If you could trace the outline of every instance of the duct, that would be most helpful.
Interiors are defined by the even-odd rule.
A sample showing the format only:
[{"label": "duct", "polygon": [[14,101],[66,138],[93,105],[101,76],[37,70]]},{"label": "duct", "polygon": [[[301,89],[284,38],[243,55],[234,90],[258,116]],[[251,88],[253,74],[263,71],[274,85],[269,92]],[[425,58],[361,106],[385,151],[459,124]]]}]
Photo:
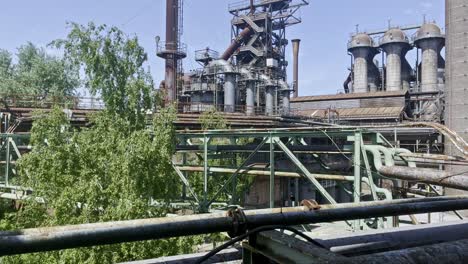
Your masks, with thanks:
[{"label": "duct", "polygon": [[221,56],[220,59],[224,60],[228,60],[234,53],[245,41],[249,39],[254,32],[250,27],[247,27],[233,40],[231,44],[225,51]]},{"label": "duct", "polygon": [[365,145],[364,148],[366,151],[371,153],[373,157],[373,162],[376,169],[378,170],[383,166],[381,156],[382,152],[384,155],[384,159],[386,167],[387,166],[394,166],[394,161],[392,155],[388,149],[382,146],[376,145]]},{"label": "duct", "polygon": [[377,92],[380,86],[380,73],[377,65],[374,63],[373,58],[375,55],[376,54],[371,54],[370,58],[367,60],[369,60],[368,65],[368,79],[369,91],[372,92]]},{"label": "duct", "polygon": [[400,250],[397,250],[374,254],[360,256],[351,258],[354,263],[373,263],[377,264],[390,263],[398,264],[399,263],[403,264],[438,263],[466,263],[468,260],[468,256],[466,248],[468,247],[468,239],[434,244],[421,247],[412,247]]},{"label": "duct", "polygon": [[293,98],[297,98],[299,93],[299,76],[298,78],[299,72],[299,57],[300,39],[294,39],[292,40],[293,48],[293,87],[294,91]]},{"label": "duct", "polygon": [[352,72],[350,72],[348,76],[344,82],[343,85],[344,91],[346,94],[350,92],[349,85],[351,82],[352,84]]},{"label": "duct", "polygon": [[[247,210],[242,213],[242,222],[237,221],[238,217],[231,217],[226,212],[207,214],[123,221],[55,227],[50,227],[0,232],[0,256],[91,246],[156,239],[223,232],[227,231],[236,235],[242,234],[237,230],[250,230],[259,226],[274,225],[294,225],[362,219],[372,217],[383,217],[422,213],[458,210],[468,209],[468,198],[461,196],[459,197],[447,197],[440,199],[428,198],[414,200],[400,200],[331,205],[327,205],[317,210],[311,210],[306,207],[286,208],[255,210]],[[243,228],[236,228],[241,224]]]},{"label": "duct", "polygon": [[383,166],[377,170],[379,173],[387,177],[390,177],[408,181],[425,183],[437,185],[450,188],[464,190],[468,191],[468,177],[461,175],[451,175],[449,172],[430,169],[420,168],[413,168],[394,166],[390,167],[386,166]]},{"label": "duct", "polygon": [[413,70],[411,66],[405,57],[405,55],[407,51],[404,50],[402,53],[401,57],[402,63],[401,75],[402,83],[402,89],[405,90],[409,90],[410,88],[410,84],[412,76],[412,72]]},{"label": "duct", "polygon": [[[390,191],[387,189],[379,187],[374,185],[375,191],[384,195],[386,201],[387,200],[392,200],[393,198],[391,191]],[[370,187],[372,187],[370,182],[368,178],[364,177],[363,177],[360,179]],[[354,177],[352,177],[348,179],[351,181],[354,181]]]},{"label": "duct", "polygon": [[[396,148],[391,150],[393,155],[396,156],[394,155],[405,154],[413,154],[410,150],[402,148]],[[409,167],[416,168],[416,163],[413,161],[407,161],[405,160],[407,163]]]}]

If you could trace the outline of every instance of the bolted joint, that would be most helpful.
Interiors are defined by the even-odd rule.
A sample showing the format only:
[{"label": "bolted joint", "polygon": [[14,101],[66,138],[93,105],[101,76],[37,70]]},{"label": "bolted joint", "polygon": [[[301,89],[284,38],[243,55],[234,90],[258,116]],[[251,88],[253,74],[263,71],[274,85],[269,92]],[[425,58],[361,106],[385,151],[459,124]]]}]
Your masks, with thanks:
[{"label": "bolted joint", "polygon": [[232,229],[227,232],[230,237],[234,238],[246,233],[247,231],[247,221],[246,216],[244,212],[241,208],[232,208],[227,211],[227,216],[232,218]]}]

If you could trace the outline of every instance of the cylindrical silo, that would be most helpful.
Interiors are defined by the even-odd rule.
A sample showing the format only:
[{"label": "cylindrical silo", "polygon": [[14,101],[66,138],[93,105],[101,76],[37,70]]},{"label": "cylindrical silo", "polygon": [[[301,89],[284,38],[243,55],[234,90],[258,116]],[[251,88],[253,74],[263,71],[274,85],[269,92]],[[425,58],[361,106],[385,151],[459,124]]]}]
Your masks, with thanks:
[{"label": "cylindrical silo", "polygon": [[[353,36],[351,40],[348,44],[348,51],[351,52],[354,58],[353,75],[354,76],[353,83],[353,87],[354,93],[364,93],[368,91],[369,82],[368,78],[369,68],[369,57],[372,57],[375,55],[375,49],[373,46],[373,42],[372,38],[368,35],[364,33],[360,33]],[[370,63],[373,63],[371,58]]]},{"label": "cylindrical silo", "polygon": [[224,88],[224,111],[227,112],[235,112],[235,105],[236,99],[235,101],[236,95],[236,74],[234,73],[225,73]]},{"label": "cylindrical silo", "polygon": [[417,32],[414,39],[416,46],[422,50],[421,67],[421,91],[425,92],[438,91],[438,73],[440,52],[443,47],[445,43],[445,38],[438,26],[432,23],[425,23]]},{"label": "cylindrical silo", "polygon": [[[468,95],[468,24],[468,0],[446,0],[446,68],[445,99],[446,103],[445,114],[445,124],[453,131],[468,141],[468,105],[467,101]],[[446,142],[445,152],[449,155],[462,155],[451,142]],[[462,166],[451,165],[446,168],[452,174],[458,173],[466,175],[466,168]],[[448,190],[447,193],[453,193]]]},{"label": "cylindrical silo", "polygon": [[249,115],[254,115],[255,113],[255,94],[256,94],[255,90],[256,86],[256,82],[254,81],[249,81],[247,82],[246,91],[246,114]]},{"label": "cylindrical silo", "polygon": [[265,114],[270,116],[274,114],[274,103],[276,86],[269,85],[265,87]]},{"label": "cylindrical silo", "polygon": [[409,41],[405,33],[401,29],[393,28],[388,30],[380,40],[380,46],[386,53],[387,62],[386,67],[386,91],[398,91],[402,89],[402,74],[404,59],[406,54],[410,47]]}]

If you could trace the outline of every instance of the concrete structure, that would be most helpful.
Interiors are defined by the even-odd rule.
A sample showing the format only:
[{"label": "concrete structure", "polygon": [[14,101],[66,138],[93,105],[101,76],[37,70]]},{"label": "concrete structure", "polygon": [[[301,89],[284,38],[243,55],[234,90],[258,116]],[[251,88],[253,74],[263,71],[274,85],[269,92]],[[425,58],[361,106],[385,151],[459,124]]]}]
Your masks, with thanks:
[{"label": "concrete structure", "polygon": [[407,52],[410,48],[409,40],[405,33],[401,29],[395,28],[390,28],[384,35],[380,40],[380,47],[385,51],[387,56],[386,73],[386,91],[397,91],[403,89],[402,75],[402,71],[405,60],[405,56]]},{"label": "concrete structure", "polygon": [[348,51],[352,54],[354,58],[353,71],[353,93],[364,93],[369,91],[372,83],[372,90],[376,91],[376,82],[378,78],[378,73],[376,77],[375,65],[373,61],[373,58],[378,52],[374,45],[373,41],[371,37],[365,33],[360,33],[353,36],[351,40],[348,44]]},{"label": "concrete structure", "polygon": [[[448,127],[462,137],[464,140],[468,140],[468,105],[467,101],[468,95],[468,6],[468,0],[446,0],[446,31],[447,37],[446,42],[446,91],[445,95],[446,101],[445,118],[445,122]],[[451,143],[446,142],[446,153],[450,155],[462,155]],[[467,169],[462,167],[452,165],[446,168],[450,173],[455,174],[463,173]]]},{"label": "concrete structure", "polygon": [[438,89],[438,73],[440,52],[443,47],[445,43],[445,38],[440,29],[436,24],[430,23],[426,23],[418,30],[414,39],[415,45],[422,50],[421,73],[421,78],[420,82],[421,86],[420,91],[424,92],[437,91]]}]

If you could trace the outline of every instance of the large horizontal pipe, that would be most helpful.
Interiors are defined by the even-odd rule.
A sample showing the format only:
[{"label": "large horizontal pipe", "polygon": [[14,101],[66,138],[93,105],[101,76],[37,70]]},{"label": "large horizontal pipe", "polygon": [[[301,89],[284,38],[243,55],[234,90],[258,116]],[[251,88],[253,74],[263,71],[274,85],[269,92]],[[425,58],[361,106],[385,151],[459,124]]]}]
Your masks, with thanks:
[{"label": "large horizontal pipe", "polygon": [[[325,180],[346,181],[350,181],[354,180],[354,176],[349,176],[326,174],[313,174],[314,177],[319,180]],[[263,170],[257,170],[246,168],[238,171],[238,174],[252,175],[259,176],[269,176],[271,171]],[[286,177],[299,178],[304,177],[302,174],[294,172],[275,171],[274,175],[278,177]],[[230,168],[209,167],[207,172],[222,173],[234,173],[238,170]],[[203,172],[205,167],[197,166],[178,166],[177,168],[182,171],[197,172]]]},{"label": "large horizontal pipe", "polygon": [[429,263],[427,264],[436,263],[438,264],[443,263],[467,263],[468,259],[468,239],[453,241],[428,245],[420,247],[414,247],[392,251],[360,256],[351,258],[349,263],[358,263],[381,264],[387,263],[398,264],[412,264]]},{"label": "large horizontal pipe", "polygon": [[[207,147],[209,151],[253,151],[258,147],[255,145],[209,145]],[[305,145],[287,146],[292,151],[332,151],[336,152],[337,148],[331,145],[327,145]],[[177,145],[176,148],[177,151],[194,151],[198,150],[203,151],[205,146],[201,145]],[[264,146],[259,150],[270,150],[270,146]],[[277,145],[274,150],[281,150]]]},{"label": "large horizontal pipe", "polygon": [[348,256],[354,256],[391,250],[394,250],[445,242],[454,241],[468,238],[468,221],[464,220],[465,221],[448,222],[426,225],[415,225],[404,227],[365,231],[354,234],[341,234],[323,237],[315,240],[322,245],[328,248],[333,252]]},{"label": "large horizontal pipe", "polygon": [[[0,255],[8,255],[46,251],[80,247],[101,245],[135,241],[204,234],[229,231],[235,231],[238,223],[224,213],[205,214],[165,218],[147,219],[68,226],[39,228],[14,231],[0,232]],[[377,217],[468,209],[468,199],[466,195],[461,197],[429,198],[420,199],[415,201],[407,200],[385,202],[374,202],[351,206],[347,208],[343,206],[329,209],[324,208],[317,210],[308,211],[301,207],[287,211],[282,208],[245,211],[245,219],[244,226],[246,230],[265,225],[293,225],[350,220]]]},{"label": "large horizontal pipe", "polygon": [[468,177],[461,175],[452,175],[448,172],[422,168],[413,168],[397,166],[383,166],[378,169],[379,173],[387,177],[395,178],[408,181],[426,183],[431,184],[457,189],[464,190],[468,190]]}]

